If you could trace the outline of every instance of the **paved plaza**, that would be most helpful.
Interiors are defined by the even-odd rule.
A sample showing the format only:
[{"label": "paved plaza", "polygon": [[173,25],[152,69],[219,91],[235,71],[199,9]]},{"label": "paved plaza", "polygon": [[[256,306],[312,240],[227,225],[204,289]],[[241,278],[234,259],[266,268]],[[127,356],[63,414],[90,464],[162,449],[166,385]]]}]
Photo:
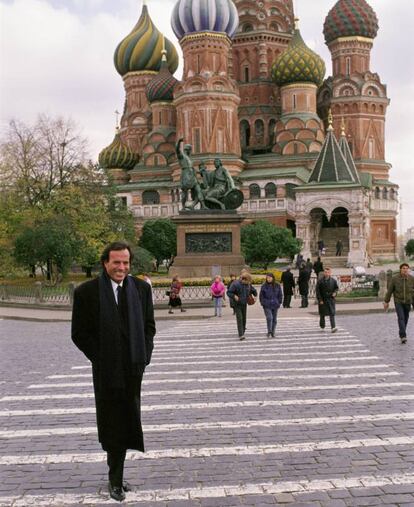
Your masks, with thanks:
[{"label": "paved plaza", "polygon": [[[147,507],[219,507],[288,505],[336,507],[381,505],[414,506],[414,331],[410,327],[408,345],[399,344],[394,313],[338,317],[339,332],[335,335],[317,328],[317,316],[292,317],[284,311],[278,325],[276,339],[266,339],[265,320],[256,309],[248,322],[245,342],[238,342],[235,323],[227,307],[225,317],[196,320],[166,320],[159,322],[153,361],[145,376],[143,391],[143,420],[147,453],[130,452],[127,457],[125,477],[134,487],[123,504]],[[105,456],[97,441],[90,366],[70,341],[70,323],[22,322],[3,319],[0,323],[1,370],[0,387],[0,455],[0,506],[64,506],[117,504],[108,495]]]}]

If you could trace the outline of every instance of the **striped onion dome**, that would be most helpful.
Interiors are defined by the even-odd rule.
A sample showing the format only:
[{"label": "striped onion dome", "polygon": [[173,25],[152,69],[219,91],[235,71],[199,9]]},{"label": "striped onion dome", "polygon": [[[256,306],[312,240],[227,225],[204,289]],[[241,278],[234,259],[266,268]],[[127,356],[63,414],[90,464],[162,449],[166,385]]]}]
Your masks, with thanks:
[{"label": "striped onion dome", "polygon": [[[129,72],[146,71],[152,71],[159,72],[161,65],[161,60],[164,41],[164,37],[155,26],[149,15],[147,6],[144,3],[141,15],[137,23],[129,35],[120,42],[115,51],[114,58],[115,68],[122,77]],[[178,54],[173,44],[167,39],[165,39],[165,47],[168,52],[168,67],[172,74],[177,70],[178,64]]]},{"label": "striped onion dome", "polygon": [[171,21],[172,28],[178,39],[182,39],[186,35],[190,33],[203,32],[214,32],[225,33],[231,38],[235,33],[239,23],[239,18],[237,9],[232,0],[178,0],[173,10]]},{"label": "striped onion dome", "polygon": [[139,160],[139,156],[133,152],[126,144],[122,142],[118,127],[112,143],[101,151],[98,158],[100,166],[107,169],[125,169],[127,170],[132,169]]},{"label": "striped onion dome", "polygon": [[340,37],[355,36],[360,36],[374,39],[378,31],[378,19],[376,13],[368,3],[364,0],[339,0],[329,12],[325,20],[323,30],[326,42],[329,43]]},{"label": "striped onion dome", "polygon": [[278,58],[272,66],[272,77],[276,84],[280,86],[302,82],[308,82],[313,83],[319,86],[322,84],[326,69],[323,59],[308,47],[306,45],[297,26],[296,25],[293,37],[287,48]]},{"label": "striped onion dome", "polygon": [[163,50],[162,60],[160,72],[149,82],[146,88],[146,94],[149,102],[152,103],[158,101],[173,101],[173,92],[174,88],[178,81],[173,77],[168,68],[167,57],[167,51]]}]

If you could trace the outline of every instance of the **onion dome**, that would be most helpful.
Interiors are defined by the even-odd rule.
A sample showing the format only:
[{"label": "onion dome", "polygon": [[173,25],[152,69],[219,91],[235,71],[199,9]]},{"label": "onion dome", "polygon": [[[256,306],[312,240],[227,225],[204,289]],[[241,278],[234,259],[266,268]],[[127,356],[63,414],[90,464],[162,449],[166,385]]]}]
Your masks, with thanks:
[{"label": "onion dome", "polygon": [[[146,71],[159,72],[161,64],[161,52],[163,48],[164,38],[152,21],[149,15],[147,6],[144,3],[141,15],[137,23],[129,35],[119,43],[115,51],[114,58],[115,68],[122,77],[129,72]],[[168,52],[168,67],[172,74],[177,70],[178,64],[178,55],[174,46],[169,40],[165,39],[165,47]]]},{"label": "onion dome", "polygon": [[376,37],[378,30],[378,19],[375,12],[369,4],[364,0],[339,0],[329,12],[325,20],[323,29],[325,40],[327,44],[340,37],[357,36],[366,37],[372,39]]},{"label": "onion dome", "polygon": [[214,32],[225,33],[231,38],[235,33],[239,23],[239,18],[237,9],[232,0],[178,0],[173,10],[171,21],[172,29],[179,40],[189,33],[202,32]]},{"label": "onion dome", "polygon": [[158,101],[173,101],[173,90],[178,81],[173,77],[168,68],[167,57],[167,51],[163,49],[162,56],[161,69],[157,76],[152,79],[148,84],[146,88],[146,94],[149,102],[152,103]]},{"label": "onion dome", "polygon": [[132,169],[139,160],[139,156],[133,152],[125,143],[123,143],[120,137],[119,129],[117,128],[116,134],[112,143],[101,151],[98,158],[100,166],[107,169],[123,169],[127,170]]},{"label": "onion dome", "polygon": [[326,69],[325,64],[321,57],[309,48],[305,44],[296,23],[294,34],[285,52],[282,53],[272,66],[272,76],[274,81],[280,86],[294,83],[305,82],[309,82],[319,86],[322,84]]}]

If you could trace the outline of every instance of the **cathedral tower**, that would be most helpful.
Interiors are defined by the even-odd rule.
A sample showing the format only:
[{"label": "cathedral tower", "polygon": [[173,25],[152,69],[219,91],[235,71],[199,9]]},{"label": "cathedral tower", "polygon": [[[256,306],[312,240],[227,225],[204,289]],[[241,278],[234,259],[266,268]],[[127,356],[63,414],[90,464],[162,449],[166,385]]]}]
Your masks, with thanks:
[{"label": "cathedral tower", "polygon": [[238,84],[241,101],[239,108],[240,132],[243,151],[253,153],[268,152],[273,144],[274,129],[280,110],[280,96],[271,79],[271,66],[276,59],[287,47],[292,36],[294,21],[293,0],[235,0],[240,20],[239,28],[233,39],[232,64],[233,75]]},{"label": "cathedral tower", "polygon": [[[124,112],[121,121],[121,137],[136,154],[142,155],[142,145],[145,137],[151,129],[151,109],[146,96],[146,86],[160,71],[164,38],[155,26],[149,15],[147,6],[144,0],[140,18],[130,34],[121,41],[115,51],[114,62],[117,71],[123,77],[126,95]],[[165,39],[165,47],[168,53],[168,68],[173,74],[178,66],[178,54],[172,43]]]},{"label": "cathedral tower", "polygon": [[238,25],[238,15],[232,0],[226,0],[219,2],[200,2],[196,0],[178,0],[172,14],[172,27],[181,45],[184,56],[184,69],[182,81],[177,84],[174,91],[174,102],[177,112],[177,139],[182,138],[193,146],[194,158],[213,158],[217,156],[223,159],[224,165],[233,172],[241,171],[240,150],[240,143],[237,113],[238,106],[240,101],[236,84],[229,76],[229,60],[232,37]]},{"label": "cathedral tower", "polygon": [[339,138],[342,117],[344,118],[349,144],[358,169],[381,179],[388,179],[390,165],[385,162],[385,116],[389,101],[387,97],[386,86],[382,84],[378,75],[370,71],[370,57],[374,39],[378,31],[378,20],[374,11],[365,0],[339,0],[329,12],[324,25],[324,37],[332,56],[333,76],[325,84],[320,93],[321,114],[325,116],[327,107],[331,107],[334,118],[334,128]]}]

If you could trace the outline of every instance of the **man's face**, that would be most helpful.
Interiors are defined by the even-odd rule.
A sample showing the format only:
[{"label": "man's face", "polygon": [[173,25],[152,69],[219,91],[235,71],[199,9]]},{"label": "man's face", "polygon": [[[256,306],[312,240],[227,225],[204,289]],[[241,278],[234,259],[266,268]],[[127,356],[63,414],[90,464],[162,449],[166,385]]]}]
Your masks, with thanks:
[{"label": "man's face", "polygon": [[116,283],[121,283],[129,273],[130,265],[130,255],[129,250],[125,249],[124,250],[114,251],[109,252],[109,261],[104,262],[104,266],[107,273],[110,278]]},{"label": "man's face", "polygon": [[404,276],[408,276],[409,271],[409,267],[407,266],[403,266],[400,271],[401,275]]},{"label": "man's face", "polygon": [[214,164],[216,168],[219,168],[221,164],[219,159],[215,159]]},{"label": "man's face", "polygon": [[324,276],[327,278],[331,276],[331,269],[327,268],[325,269],[324,270]]}]

